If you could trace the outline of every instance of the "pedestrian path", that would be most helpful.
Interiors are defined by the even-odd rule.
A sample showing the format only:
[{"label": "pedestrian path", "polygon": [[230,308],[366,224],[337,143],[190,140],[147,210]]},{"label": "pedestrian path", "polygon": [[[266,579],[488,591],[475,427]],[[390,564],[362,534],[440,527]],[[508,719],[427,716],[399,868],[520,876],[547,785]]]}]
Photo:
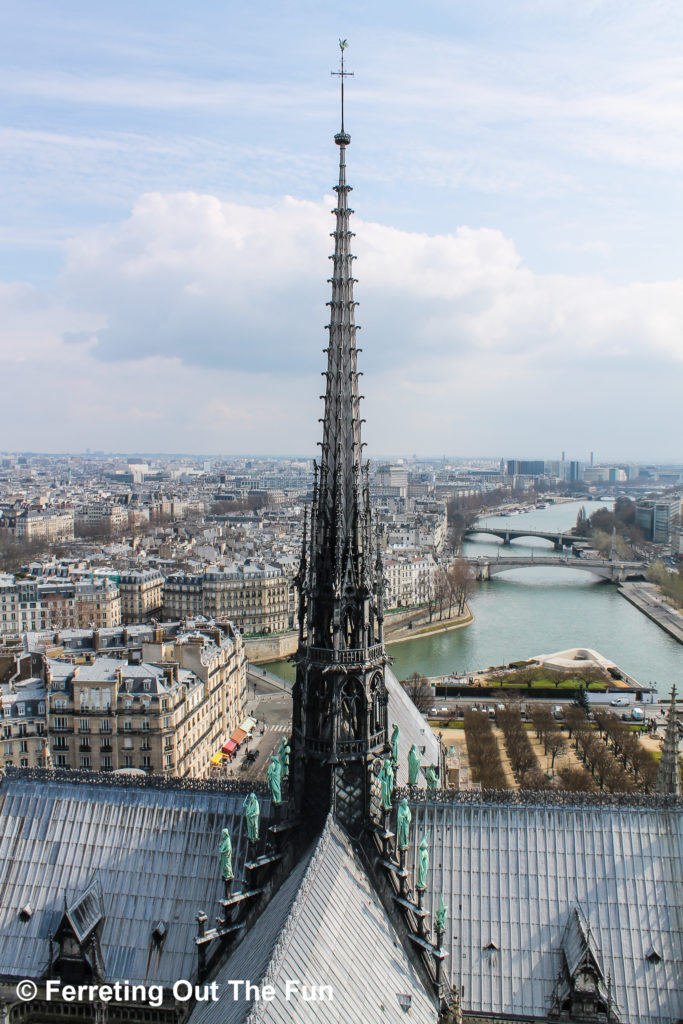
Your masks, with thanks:
[{"label": "pedestrian path", "polygon": [[290,725],[286,724],[266,724],[266,731],[272,731],[277,732],[285,734],[290,734],[291,729]]}]

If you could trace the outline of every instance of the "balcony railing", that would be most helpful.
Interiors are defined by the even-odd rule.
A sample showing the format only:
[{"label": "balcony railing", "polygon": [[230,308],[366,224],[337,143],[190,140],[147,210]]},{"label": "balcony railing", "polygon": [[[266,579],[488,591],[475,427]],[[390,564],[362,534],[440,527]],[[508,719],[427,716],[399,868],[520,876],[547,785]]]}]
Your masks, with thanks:
[{"label": "balcony railing", "polygon": [[360,664],[380,658],[384,652],[382,644],[376,644],[365,648],[335,650],[324,648],[308,647],[307,652],[311,660],[317,662],[323,662],[347,665]]}]

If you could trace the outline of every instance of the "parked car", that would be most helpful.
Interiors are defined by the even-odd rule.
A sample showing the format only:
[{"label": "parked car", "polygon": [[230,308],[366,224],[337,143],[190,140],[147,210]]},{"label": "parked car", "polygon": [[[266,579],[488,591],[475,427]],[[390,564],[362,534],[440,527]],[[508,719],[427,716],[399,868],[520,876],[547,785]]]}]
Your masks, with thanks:
[{"label": "parked car", "polygon": [[628,706],[630,702],[629,698],[621,696],[622,697],[616,697],[610,701],[611,706],[619,707],[623,707]]}]

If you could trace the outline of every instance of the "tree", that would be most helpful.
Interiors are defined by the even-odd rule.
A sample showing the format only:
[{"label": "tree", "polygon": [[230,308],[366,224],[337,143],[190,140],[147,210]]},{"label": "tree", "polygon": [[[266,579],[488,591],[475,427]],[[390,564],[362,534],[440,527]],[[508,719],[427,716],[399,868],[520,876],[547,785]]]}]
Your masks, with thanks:
[{"label": "tree", "polygon": [[574,698],[574,704],[583,711],[585,715],[588,715],[590,708],[585,686],[582,684],[576,692]]},{"label": "tree", "polygon": [[564,750],[566,745],[564,737],[558,728],[548,734],[546,738],[545,745],[546,753],[550,753],[551,757],[551,769],[553,771],[557,754]]},{"label": "tree", "polygon": [[521,788],[527,790],[546,790],[551,788],[551,782],[543,771],[538,768],[529,768],[523,775],[521,779]]},{"label": "tree", "polygon": [[558,777],[562,789],[573,792],[588,792],[594,790],[595,786],[589,774],[584,769],[576,767],[566,767],[558,772]]},{"label": "tree", "polygon": [[433,698],[433,689],[427,678],[416,672],[409,677],[401,682],[401,684],[412,701],[420,712],[424,712],[429,710],[432,704]]},{"label": "tree", "polygon": [[582,505],[578,513],[574,532],[576,536],[583,537],[587,536],[590,532],[590,525],[585,507]]},{"label": "tree", "polygon": [[475,587],[475,577],[474,570],[464,558],[458,558],[450,566],[447,573],[447,585],[454,598],[457,608],[457,614],[462,615]]}]

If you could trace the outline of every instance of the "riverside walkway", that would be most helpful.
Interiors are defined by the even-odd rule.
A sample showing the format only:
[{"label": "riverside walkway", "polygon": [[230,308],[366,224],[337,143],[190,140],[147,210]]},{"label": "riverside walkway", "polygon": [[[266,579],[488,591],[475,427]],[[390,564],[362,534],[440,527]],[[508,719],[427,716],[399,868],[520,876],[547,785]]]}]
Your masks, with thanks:
[{"label": "riverside walkway", "polygon": [[632,604],[679,642],[683,644],[683,615],[666,603],[653,585],[641,583],[632,583],[624,582],[619,589],[621,594]]}]

